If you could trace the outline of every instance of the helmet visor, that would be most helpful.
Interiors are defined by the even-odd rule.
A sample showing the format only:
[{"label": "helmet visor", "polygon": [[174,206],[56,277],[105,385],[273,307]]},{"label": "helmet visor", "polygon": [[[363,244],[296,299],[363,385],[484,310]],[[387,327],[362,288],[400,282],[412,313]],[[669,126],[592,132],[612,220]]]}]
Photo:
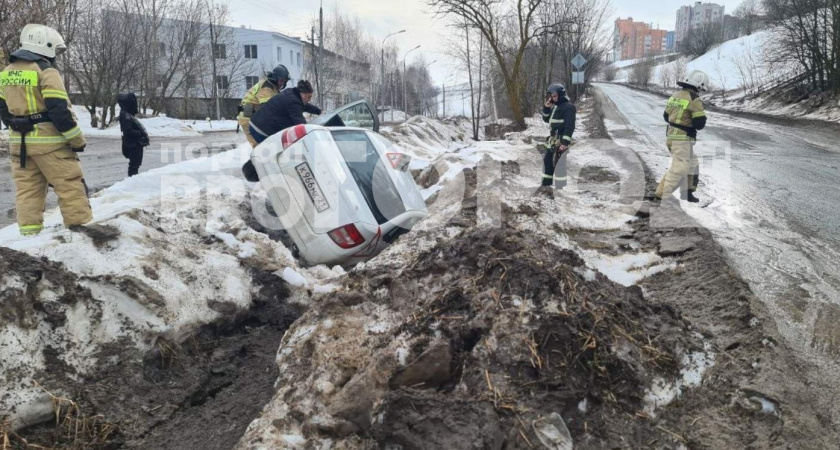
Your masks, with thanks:
[{"label": "helmet visor", "polygon": [[56,46],[55,51],[56,56],[59,56],[66,52],[67,48],[65,44],[60,44]]}]

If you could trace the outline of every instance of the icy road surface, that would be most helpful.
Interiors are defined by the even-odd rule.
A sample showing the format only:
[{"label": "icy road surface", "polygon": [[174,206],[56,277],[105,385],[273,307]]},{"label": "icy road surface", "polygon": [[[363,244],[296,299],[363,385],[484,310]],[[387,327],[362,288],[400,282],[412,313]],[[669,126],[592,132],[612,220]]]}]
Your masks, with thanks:
[{"label": "icy road surface", "polygon": [[[840,210],[835,199],[840,177],[840,134],[833,125],[818,126],[806,122],[760,121],[709,111],[707,127],[699,133],[697,151],[701,164],[699,197],[704,201],[697,206],[682,201],[682,208],[712,231],[728,252],[735,266],[772,312],[781,331],[791,346],[809,359],[834,372],[840,367],[840,247]],[[664,144],[665,124],[662,117],[665,99],[615,84],[598,84],[597,89],[608,98],[602,101],[607,129],[617,143],[634,149],[659,180],[669,164],[669,155]]]},{"label": "icy road surface", "polygon": [[[173,163],[208,155],[231,149],[236,145],[245,142],[244,135],[231,132],[218,132],[192,137],[152,137],[150,146],[146,148],[143,163],[140,169],[141,173]],[[97,192],[125,178],[127,174],[128,160],[121,154],[121,141],[119,137],[88,137],[86,151],[80,154],[86,181],[92,193]],[[9,156],[2,156],[0,160],[0,227],[15,223],[14,197],[15,193]],[[57,206],[55,194],[49,191],[47,210]]]}]

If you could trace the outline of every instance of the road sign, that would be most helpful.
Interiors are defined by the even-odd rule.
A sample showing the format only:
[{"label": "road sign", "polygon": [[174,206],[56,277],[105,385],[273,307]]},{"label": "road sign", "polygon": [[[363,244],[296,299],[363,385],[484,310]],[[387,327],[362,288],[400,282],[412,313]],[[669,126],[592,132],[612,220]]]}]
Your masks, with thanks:
[{"label": "road sign", "polygon": [[574,67],[578,69],[582,68],[586,63],[587,61],[579,52],[572,60],[571,62]]},{"label": "road sign", "polygon": [[572,75],[572,84],[585,84],[585,73],[584,71],[580,71],[578,72],[573,72]]}]

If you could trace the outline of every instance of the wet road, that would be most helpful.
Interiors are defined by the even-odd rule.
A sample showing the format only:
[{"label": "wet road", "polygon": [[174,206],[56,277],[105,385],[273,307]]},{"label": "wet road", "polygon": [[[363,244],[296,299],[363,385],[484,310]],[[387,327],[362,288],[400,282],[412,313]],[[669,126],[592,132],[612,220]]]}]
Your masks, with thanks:
[{"label": "wet road", "polygon": [[[144,158],[140,173],[176,162],[230,149],[246,140],[243,135],[231,132],[205,133],[198,137],[160,138],[152,138],[152,144],[145,149]],[[128,160],[124,158],[121,152],[120,137],[90,137],[85,152],[80,154],[86,181],[92,194],[124,179],[127,174]],[[0,226],[4,226],[15,222],[14,196],[15,192],[11,174],[10,157],[0,157]],[[57,206],[55,194],[51,190],[48,196],[48,209]]]},{"label": "wet road", "polygon": [[[701,184],[698,195],[704,200],[699,206],[682,202],[683,209],[704,226],[709,228],[727,251],[734,265],[768,307],[789,344],[810,360],[835,373],[840,369],[840,283],[840,209],[836,196],[840,182],[840,127],[834,125],[737,116],[718,112],[709,112],[708,126],[699,133],[697,152],[701,162]],[[602,101],[607,128],[616,142],[634,149],[658,179],[668,167],[669,156],[664,144],[665,123],[662,118],[665,100],[661,97],[613,84],[601,84],[596,87],[608,101]]]}]

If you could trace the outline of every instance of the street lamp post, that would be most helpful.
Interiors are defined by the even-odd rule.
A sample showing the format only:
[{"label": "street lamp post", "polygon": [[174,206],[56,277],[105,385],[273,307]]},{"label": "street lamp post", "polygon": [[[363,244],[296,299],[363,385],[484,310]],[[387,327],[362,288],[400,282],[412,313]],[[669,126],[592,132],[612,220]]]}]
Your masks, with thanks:
[{"label": "street lamp post", "polygon": [[[423,101],[423,106],[421,111],[421,115],[425,115],[426,105],[425,92],[424,92],[422,87],[422,83],[421,82],[420,92],[421,90]],[[425,73],[427,68],[431,65],[438,61],[434,60],[423,67],[423,73]]]},{"label": "street lamp post", "polygon": [[406,78],[407,70],[406,59],[409,53],[420,48],[420,44],[407,52],[404,56],[404,60],[403,83],[404,105],[403,113],[404,111],[404,120],[407,120],[407,95]]},{"label": "street lamp post", "polygon": [[384,38],[382,42],[381,53],[381,82],[379,96],[381,100],[380,102],[380,106],[384,107],[384,101],[382,93],[384,89],[385,75],[384,76],[385,71],[384,66],[384,48],[385,42],[388,38],[397,34],[403,33],[407,30],[404,29],[397,32],[392,33],[388,35]]}]

